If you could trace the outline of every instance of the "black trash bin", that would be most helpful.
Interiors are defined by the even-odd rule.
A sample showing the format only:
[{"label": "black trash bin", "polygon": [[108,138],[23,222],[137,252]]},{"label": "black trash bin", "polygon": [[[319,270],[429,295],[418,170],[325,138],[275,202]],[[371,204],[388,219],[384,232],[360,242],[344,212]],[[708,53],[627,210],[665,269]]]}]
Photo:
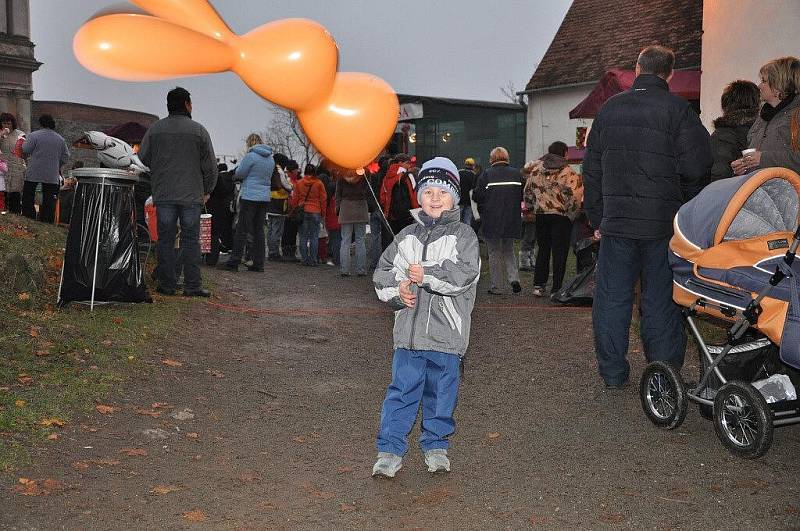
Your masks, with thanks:
[{"label": "black trash bin", "polygon": [[59,291],[58,304],[62,306],[73,301],[89,302],[92,307],[98,302],[152,302],[146,286],[139,258],[138,239],[136,227],[134,186],[138,180],[137,175],[124,170],[100,168],[81,168],[72,172],[78,181],[75,194]]}]

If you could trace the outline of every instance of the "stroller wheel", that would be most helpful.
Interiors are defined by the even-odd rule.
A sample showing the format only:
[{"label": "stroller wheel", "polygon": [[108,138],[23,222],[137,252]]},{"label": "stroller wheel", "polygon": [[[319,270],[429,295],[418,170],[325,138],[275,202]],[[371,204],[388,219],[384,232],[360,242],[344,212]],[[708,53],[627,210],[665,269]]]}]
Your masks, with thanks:
[{"label": "stroller wheel", "polygon": [[658,427],[671,430],[680,426],[686,418],[688,402],[685,388],[680,375],[672,366],[664,362],[658,361],[649,364],[646,368],[640,382],[640,397],[643,410],[651,421]]},{"label": "stroller wheel", "polygon": [[716,433],[723,445],[732,453],[740,457],[751,459],[763,456],[770,448],[773,436],[772,412],[764,398],[759,391],[749,384],[739,381],[731,381],[721,387],[714,399],[714,424]]}]

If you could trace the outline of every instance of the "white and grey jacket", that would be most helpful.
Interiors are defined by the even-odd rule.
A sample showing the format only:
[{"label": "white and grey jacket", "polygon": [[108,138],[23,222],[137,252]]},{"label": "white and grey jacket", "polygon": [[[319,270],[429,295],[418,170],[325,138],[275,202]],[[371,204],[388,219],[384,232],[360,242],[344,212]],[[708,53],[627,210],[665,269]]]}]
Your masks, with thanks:
[{"label": "white and grey jacket", "polygon": [[[415,223],[403,229],[382,255],[373,277],[376,292],[380,300],[388,303],[396,310],[393,334],[395,348],[438,351],[464,356],[469,342],[471,313],[474,305],[481,266],[478,240],[473,228],[459,221],[459,208],[442,213],[439,219],[433,220],[417,209],[411,211]],[[424,267],[423,281],[418,287],[411,285],[418,295],[414,308],[406,308],[399,297],[399,283],[407,278],[408,265],[418,263]]]}]

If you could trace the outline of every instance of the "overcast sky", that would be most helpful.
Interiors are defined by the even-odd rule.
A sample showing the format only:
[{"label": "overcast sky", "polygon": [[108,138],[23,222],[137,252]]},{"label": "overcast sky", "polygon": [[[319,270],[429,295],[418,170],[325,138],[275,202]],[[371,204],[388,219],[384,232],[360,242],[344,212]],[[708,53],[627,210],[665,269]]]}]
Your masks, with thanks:
[{"label": "overcast sky", "polygon": [[[368,72],[383,77],[399,93],[497,101],[504,101],[500,88],[511,82],[522,91],[555,34],[572,0],[407,0],[213,0],[212,4],[235,33],[242,34],[269,21],[292,17],[310,18],[326,26],[338,43],[340,50],[339,70]],[[234,74],[219,74],[153,83],[128,83],[101,78],[85,70],[74,58],[71,41],[79,26],[100,9],[119,3],[113,0],[30,0],[31,26],[36,59],[45,64],[33,75],[34,99],[77,102],[149,112],[163,117],[166,113],[165,94],[177,84],[187,88],[193,96],[193,117],[205,125],[211,134],[217,154],[238,154],[242,149],[243,140],[249,132],[265,130],[270,115],[263,100],[250,91]]]}]

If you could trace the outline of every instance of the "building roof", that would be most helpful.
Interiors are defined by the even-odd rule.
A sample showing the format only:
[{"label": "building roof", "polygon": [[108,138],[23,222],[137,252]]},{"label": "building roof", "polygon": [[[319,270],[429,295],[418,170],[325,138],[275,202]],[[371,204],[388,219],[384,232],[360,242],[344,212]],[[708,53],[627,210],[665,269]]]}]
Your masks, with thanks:
[{"label": "building roof", "polygon": [[496,102],[476,100],[469,100],[437,97],[421,96],[402,94],[397,94],[398,99],[401,104],[408,103],[424,103],[453,105],[477,107],[496,109],[505,109],[517,111],[524,111],[525,107],[518,104],[506,102]]},{"label": "building roof", "polygon": [[551,44],[526,87],[526,91],[597,81],[606,71],[614,68],[633,69],[639,51],[649,44],[661,44],[674,50],[676,55],[675,70],[697,68],[701,65],[702,0],[574,0]]}]

